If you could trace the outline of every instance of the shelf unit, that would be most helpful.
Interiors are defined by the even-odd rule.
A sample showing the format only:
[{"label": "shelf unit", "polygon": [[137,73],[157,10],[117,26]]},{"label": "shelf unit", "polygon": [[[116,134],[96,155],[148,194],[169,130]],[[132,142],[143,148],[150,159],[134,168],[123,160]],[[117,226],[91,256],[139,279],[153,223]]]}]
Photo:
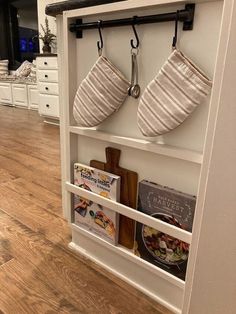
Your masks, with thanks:
[{"label": "shelf unit", "polygon": [[[231,33],[236,26],[233,22],[236,17],[236,6],[234,1],[196,1],[196,17],[194,25],[192,47],[188,45],[191,35],[181,34],[181,47],[186,48],[215,80],[209,105],[202,107],[182,126],[159,142],[152,142],[137,134],[132,117],[137,109],[134,102],[129,101],[129,107],[123,108],[99,129],[87,129],[76,127],[72,112],[74,96],[79,83],[96,59],[95,45],[97,37],[96,31],[88,31],[83,39],[77,39],[69,30],[69,24],[80,18],[90,21],[96,19],[120,17],[156,12],[178,9],[187,2],[176,0],[131,0],[64,12],[63,17],[57,16],[58,35],[62,40],[58,41],[59,47],[59,69],[61,132],[62,184],[64,212],[70,223],[72,232],[72,241],[69,246],[74,250],[94,261],[176,313],[206,314],[215,313],[214,309],[223,308],[223,302],[219,292],[224,293],[217,285],[218,291],[213,285],[213,275],[217,274],[220,279],[227,275],[230,279],[230,272],[226,269],[222,270],[216,267],[219,263],[210,264],[213,254],[212,250],[217,247],[210,231],[222,242],[217,233],[217,229],[221,226],[220,218],[226,222],[226,218],[213,210],[223,204],[222,199],[215,200],[216,193],[222,195],[222,191],[236,201],[234,191],[228,192],[229,184],[225,183],[220,192],[217,188],[215,176],[221,173],[222,158],[229,158],[226,150],[222,151],[215,141],[223,138],[222,124],[224,125],[231,147],[227,150],[233,153],[236,149],[232,134],[236,127],[227,123],[236,112],[233,106],[226,107],[226,103],[232,106],[233,96],[229,98],[229,87],[232,77],[228,63],[234,59],[228,52],[228,46],[236,47],[236,42]],[[186,187],[189,181],[190,190],[197,194],[197,203],[194,221],[193,233],[184,231],[148,216],[116,202],[101,197],[91,192],[81,189],[73,184],[73,162],[89,162],[91,157],[101,157],[97,150],[102,150],[107,142],[125,151],[123,162],[132,169],[136,165],[136,160],[141,161],[140,167],[141,179],[149,167],[155,167],[157,174],[161,173],[163,166],[163,159],[168,161],[164,170],[175,173],[176,179],[172,182],[169,176],[166,180]],[[110,244],[73,223],[73,211],[71,207],[71,194],[77,194],[108,207],[115,211],[160,230],[191,244],[186,282],[143,260],[124,248]],[[159,30],[153,26],[145,26],[144,30],[148,35],[141,35],[143,42],[150,45],[149,36],[160,35]],[[122,31],[117,30],[106,50],[114,44],[114,40],[119,40],[123,37],[127,39],[130,34],[127,28]],[[147,72],[143,69],[143,80],[139,83],[144,87],[155,73],[152,66]],[[122,47],[114,51],[114,59],[121,67],[124,72],[127,67],[128,61],[119,62]],[[230,178],[236,173],[232,169],[233,163],[231,159],[228,165],[224,164],[226,171],[225,177]],[[155,155],[155,164],[150,165],[142,158],[148,154]],[[155,60],[148,50],[143,49],[143,58],[151,62]],[[164,38],[172,35],[171,29],[166,25],[160,28],[164,33]],[[167,51],[163,44],[159,50],[160,58],[167,57]],[[186,173],[185,163],[193,168],[194,172]],[[230,240],[225,224],[222,233]],[[207,278],[203,265],[211,276],[211,283]],[[214,227],[208,222],[214,213]],[[206,287],[213,289],[218,297],[217,299]],[[201,290],[208,291],[208,297],[202,296]],[[114,33],[106,31],[106,43],[109,36]],[[204,246],[204,236],[209,240],[209,244]],[[228,202],[228,213],[233,204]],[[236,64],[230,69],[236,73]],[[233,307],[229,307],[229,314],[233,313]],[[199,280],[207,286],[199,286]],[[123,118],[123,123],[120,133],[119,128]],[[223,296],[229,301],[229,294]],[[236,97],[235,92],[232,88],[231,93]],[[176,171],[182,172],[182,178]],[[195,176],[190,181],[188,176]],[[160,66],[164,60],[160,60]],[[196,185],[191,183],[197,181]]]}]

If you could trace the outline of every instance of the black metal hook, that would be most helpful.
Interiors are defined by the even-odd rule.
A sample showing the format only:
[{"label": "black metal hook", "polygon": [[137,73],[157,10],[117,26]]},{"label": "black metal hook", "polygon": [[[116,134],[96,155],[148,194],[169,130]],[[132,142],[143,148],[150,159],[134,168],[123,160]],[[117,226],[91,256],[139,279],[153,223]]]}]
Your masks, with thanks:
[{"label": "black metal hook", "polygon": [[137,32],[135,28],[136,20],[136,16],[134,16],[133,19],[132,27],[135,35],[136,40],[136,44],[135,46],[134,41],[132,38],[130,42],[132,48],[137,49],[139,46],[139,38]]},{"label": "black metal hook", "polygon": [[174,49],[176,48],[178,33],[178,27],[179,15],[179,11],[178,9],[176,13],[175,26],[175,31],[172,44],[172,48]]},{"label": "black metal hook", "polygon": [[103,41],[101,29],[102,25],[102,20],[99,20],[98,23],[98,29],[99,33],[100,41],[97,41],[97,46],[99,53],[103,48]]}]

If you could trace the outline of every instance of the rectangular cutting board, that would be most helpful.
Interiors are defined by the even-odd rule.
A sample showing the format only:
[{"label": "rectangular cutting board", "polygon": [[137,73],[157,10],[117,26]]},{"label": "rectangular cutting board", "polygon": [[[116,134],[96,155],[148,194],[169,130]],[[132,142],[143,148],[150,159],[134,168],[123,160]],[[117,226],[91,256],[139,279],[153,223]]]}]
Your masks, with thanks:
[{"label": "rectangular cutting board", "polygon": [[[137,197],[137,193],[138,175],[136,172],[126,169],[120,167],[119,163],[121,152],[120,150],[111,147],[107,147],[105,151],[106,153],[106,162],[104,162],[93,160],[90,161],[90,166],[98,169],[112,173],[121,177],[120,202],[120,203],[130,207],[136,209]],[[119,244],[120,244],[132,250],[134,244],[135,226],[135,221],[125,216],[120,215],[119,228]]]}]

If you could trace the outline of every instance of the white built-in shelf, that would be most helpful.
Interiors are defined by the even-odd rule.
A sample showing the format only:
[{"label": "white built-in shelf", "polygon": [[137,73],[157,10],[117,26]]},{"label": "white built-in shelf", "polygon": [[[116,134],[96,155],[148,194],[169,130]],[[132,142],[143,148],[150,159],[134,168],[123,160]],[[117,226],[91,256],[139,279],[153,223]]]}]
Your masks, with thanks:
[{"label": "white built-in shelf", "polygon": [[71,133],[96,139],[122,145],[133,148],[166,156],[179,159],[198,164],[202,164],[203,157],[202,153],[195,151],[177,147],[159,143],[153,142],[147,140],[121,136],[116,135],[100,131],[93,128],[91,129],[87,128],[83,128],[75,126],[69,126],[69,132]]},{"label": "white built-in shelf", "polygon": [[78,232],[91,239],[91,238],[100,245],[101,245],[113,251],[138,265],[147,269],[152,272],[159,277],[160,277],[168,281],[182,289],[184,289],[185,283],[184,281],[177,277],[156,266],[137,256],[131,251],[121,246],[116,246],[104,240],[98,236],[91,232],[86,230],[79,226],[73,223],[72,222],[71,227],[77,232]]},{"label": "white built-in shelf", "polygon": [[[181,4],[191,3],[192,2],[197,4],[198,3],[222,1],[223,0],[196,0],[192,1],[180,0],[130,0],[123,3],[122,4],[122,10],[129,10],[134,8],[134,3],[136,10],[145,8],[144,9],[162,5]],[[96,14],[106,13],[113,12],[113,13],[118,12],[121,10],[121,6],[119,2],[117,3],[112,3],[96,6],[83,8],[72,10],[64,11],[65,16],[69,18],[79,17]]]},{"label": "white built-in shelf", "polygon": [[[79,9],[64,11],[63,17],[57,16],[59,34],[60,76],[62,155],[63,203],[66,215],[73,217],[72,194],[77,194],[109,208],[130,218],[187,242],[191,243],[185,282],[160,268],[140,258],[125,248],[113,245],[76,225],[71,220],[72,237],[71,248],[95,262],[176,314],[199,313],[215,313],[220,309],[223,314],[226,304],[233,314],[232,296],[234,285],[229,289],[222,289],[222,283],[232,276],[230,262],[226,262],[228,267],[221,268],[223,257],[216,263],[211,263],[220,238],[216,231],[224,221],[223,235],[227,238],[232,238],[233,232],[228,231],[227,217],[232,217],[235,196],[226,183],[223,187],[223,192],[228,198],[228,210],[224,217],[217,210],[213,225],[207,218],[212,216],[214,209],[220,208],[224,200],[214,198],[218,187],[214,181],[223,176],[228,183],[235,176],[232,170],[233,158],[226,158],[232,155],[235,145],[232,125],[235,109],[232,105],[235,92],[230,86],[235,70],[232,52],[236,46],[234,33],[236,16],[235,10],[236,5],[234,0],[198,0],[194,1],[176,0],[130,0]],[[199,106],[198,112],[192,116],[192,122],[182,128],[182,135],[176,133],[171,136],[171,146],[150,140],[138,134],[128,134],[124,128],[122,136],[116,133],[112,123],[106,126],[107,130],[85,129],[72,125],[73,99],[81,79],[86,75],[85,70],[89,69],[96,52],[89,53],[97,39],[96,31],[90,33],[81,41],[68,31],[68,25],[81,17],[87,22],[102,19],[114,19],[139,15],[160,14],[183,8],[186,3],[196,3],[196,17],[192,31],[182,33],[180,46],[214,81],[208,110],[208,102],[203,106]],[[141,177],[146,178],[152,176],[151,180],[175,187],[175,180],[179,190],[185,190],[185,186],[189,183],[189,190],[197,192],[197,203],[195,213],[193,234],[163,222],[143,213],[80,188],[73,185],[73,164],[77,159],[90,160],[94,157],[101,159],[101,154],[104,154],[104,146],[110,144],[127,150],[125,164],[129,168],[136,155],[140,155],[134,168],[140,167]],[[145,67],[145,73],[140,82],[144,86],[153,76],[153,60],[158,59],[155,66],[156,69],[162,65],[162,60],[170,54],[169,44],[174,30],[174,23],[164,23],[156,28],[147,25],[139,30],[144,33],[141,65]],[[129,65],[127,58],[121,58],[124,44],[129,42],[131,28],[118,28],[116,36],[108,30],[109,43],[107,48],[112,59],[125,71]],[[130,101],[130,107],[125,109],[116,119],[125,119],[125,127],[129,122],[129,115],[137,111]],[[200,145],[204,143],[204,151],[195,151],[188,148],[187,143],[191,141]],[[227,134],[229,150],[223,149],[227,146],[221,139]],[[99,142],[88,150],[85,138],[88,142]],[[182,139],[186,144],[185,148],[177,147]],[[218,164],[225,159],[223,172]],[[151,55],[149,47],[159,53]],[[210,251],[206,244],[204,239],[209,239]],[[211,235],[215,233],[218,238],[218,243]],[[115,43],[119,49],[112,49]],[[121,124],[116,120],[116,126]],[[163,170],[159,176],[159,169]],[[151,162],[146,164],[146,159]]]},{"label": "white built-in shelf", "polygon": [[89,191],[67,182],[65,185],[66,190],[81,197],[83,197],[101,205],[110,209],[118,213],[126,216],[130,218],[143,224],[147,225],[160,231],[168,234],[187,243],[191,244],[192,234],[185,230],[179,228],[170,224],[166,223],[151,216],[145,214],[134,209],[114,201],[103,197],[99,195]]}]

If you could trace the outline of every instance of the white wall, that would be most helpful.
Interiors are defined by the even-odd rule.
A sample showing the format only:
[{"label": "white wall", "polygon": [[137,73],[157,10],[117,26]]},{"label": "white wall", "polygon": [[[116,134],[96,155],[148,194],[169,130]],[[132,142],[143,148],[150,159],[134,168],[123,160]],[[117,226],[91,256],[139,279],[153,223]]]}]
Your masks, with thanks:
[{"label": "white wall", "polygon": [[[38,11],[38,16],[39,32],[43,31],[42,30],[40,24],[45,24],[45,16],[46,18],[45,12],[45,8],[47,4],[56,3],[56,2],[60,2],[63,0],[39,0],[37,1]],[[56,35],[56,19],[53,17],[48,16],[50,31],[51,29],[52,33]],[[40,51],[42,51],[42,43],[40,40]],[[55,52],[56,48],[55,46],[53,49],[53,52]]]}]

